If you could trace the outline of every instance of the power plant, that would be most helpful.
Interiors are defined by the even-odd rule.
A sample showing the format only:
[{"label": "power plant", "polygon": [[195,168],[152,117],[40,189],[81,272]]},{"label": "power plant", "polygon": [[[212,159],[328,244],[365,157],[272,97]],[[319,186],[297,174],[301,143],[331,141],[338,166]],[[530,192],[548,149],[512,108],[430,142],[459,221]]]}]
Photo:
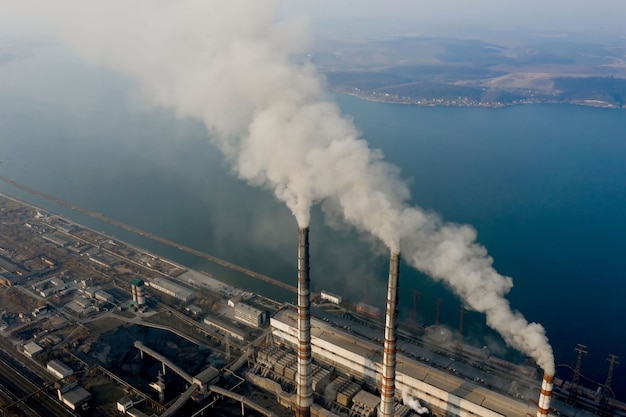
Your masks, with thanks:
[{"label": "power plant", "polygon": [[[535,406],[537,417],[552,415],[550,407],[555,376],[544,373],[536,402],[531,399],[524,401],[524,396],[519,394],[517,398],[511,398],[480,386],[484,382],[477,376],[472,383],[450,375],[445,375],[433,367],[423,365],[408,356],[416,356],[409,351],[397,358],[399,269],[400,265],[400,253],[390,252],[382,360],[376,361],[370,352],[376,352],[379,348],[358,337],[353,337],[319,319],[311,317],[309,250],[309,228],[298,228],[298,301],[296,319],[291,308],[283,309],[272,317],[270,327],[282,347],[269,349],[265,347],[259,354],[257,366],[265,367],[263,374],[269,372],[286,377],[290,376],[289,354],[284,350],[284,343],[296,347],[297,357],[295,412],[296,416],[308,417],[312,415],[337,416],[333,413],[323,414],[313,398],[323,392],[326,398],[330,388],[337,403],[346,405],[353,404],[351,415],[387,417],[408,415],[410,409],[407,405],[420,414],[431,412],[424,404],[430,404],[433,408],[446,411],[446,415],[465,416],[465,415],[526,417],[532,414]],[[332,369],[343,372],[362,383],[353,386],[349,381],[339,378],[331,379]],[[363,384],[375,387],[380,393],[379,400],[359,387]],[[459,346],[463,341],[458,339],[456,346],[458,358],[462,358]],[[339,302],[337,297],[330,297],[326,294],[323,300]],[[525,392],[536,392],[531,381]],[[332,365],[331,372],[324,370],[324,363]],[[290,401],[283,396],[283,404],[289,407]],[[559,404],[559,410],[567,409],[569,405]],[[576,416],[588,415],[577,411]],[[319,361],[320,365],[313,364],[313,359]],[[424,400],[424,403],[417,400],[414,395]],[[405,405],[399,403],[400,397]],[[525,390],[520,386],[520,392]]]},{"label": "power plant", "polygon": [[[63,241],[33,240],[31,245],[60,245],[81,238],[80,245],[95,254],[101,241],[106,241],[108,260],[119,262],[118,269],[127,275],[108,280],[105,268],[88,278],[93,286],[89,291],[78,281],[67,280],[74,266],[91,260],[69,249],[66,256],[52,263],[70,268],[62,275],[42,260],[41,269],[28,271],[19,258],[3,259],[5,268],[20,268],[29,273],[12,276],[4,284],[6,289],[19,285],[33,289],[46,289],[47,308],[39,307],[29,315],[22,314],[22,321],[47,328],[23,344],[23,354],[31,360],[46,360],[56,379],[70,375],[75,379],[59,386],[59,397],[67,407],[76,410],[99,400],[78,384],[91,387],[92,372],[100,373],[126,387],[118,402],[118,410],[130,415],[188,415],[185,410],[236,405],[244,416],[247,408],[265,416],[350,417],[415,417],[420,414],[441,417],[546,417],[590,417],[594,415],[626,417],[626,404],[615,399],[611,383],[617,356],[611,355],[607,381],[591,390],[580,371],[585,345],[580,345],[571,383],[546,370],[540,378],[537,366],[515,364],[492,356],[486,348],[479,349],[454,338],[454,332],[439,324],[429,327],[401,326],[398,317],[400,254],[393,250],[390,255],[384,324],[369,308],[360,308],[329,292],[311,293],[309,228],[298,229],[297,256],[297,305],[281,302],[227,285],[222,281],[158,257],[59,218],[34,219],[15,208],[15,214],[7,211],[7,219],[26,219],[35,238],[44,226],[52,234],[64,237]],[[78,339],[66,344],[59,343],[69,332],[67,326],[83,329],[82,320],[94,323],[114,311],[120,334],[84,344]],[[13,338],[34,335],[29,329],[24,330],[14,311],[31,302],[26,291],[13,291],[15,302],[4,296],[8,312],[3,314],[4,335]],[[86,366],[74,352],[78,348],[94,359],[94,365],[86,376],[76,370]],[[129,346],[115,348],[127,353],[106,355],[108,342],[118,343],[132,335]],[[150,390],[141,390],[125,379],[140,376]],[[1,230],[16,230],[22,222],[8,221]],[[97,294],[106,289],[119,299],[99,298]],[[22,394],[30,406],[37,405],[26,392]],[[54,360],[68,365],[58,373]],[[11,244],[11,251],[22,256],[19,246]],[[64,287],[50,283],[63,280]],[[10,403],[10,410],[21,402]],[[141,269],[147,258],[150,264]]]},{"label": "power plant", "polygon": [[[141,93],[147,104],[178,118],[200,121],[212,143],[239,178],[272,191],[298,221],[297,288],[93,212],[95,219],[160,243],[274,285],[296,294],[296,306],[233,287],[211,276],[159,258],[53,216],[34,217],[31,210],[6,205],[0,228],[12,229],[13,242],[0,230],[0,282],[9,289],[1,300],[0,332],[12,338],[10,345],[30,359],[62,357],[87,374],[99,372],[126,387],[123,394],[151,398],[118,375],[146,376],[150,361],[162,361],[162,376],[151,375],[164,403],[172,388],[186,387],[185,393],[176,392],[174,403],[153,405],[165,417],[187,405],[198,414],[226,397],[261,414],[273,417],[276,402],[298,417],[408,417],[413,415],[505,417],[551,416],[586,417],[598,409],[602,415],[626,416],[626,407],[609,400],[611,374],[595,393],[580,385],[580,354],[571,384],[557,378],[553,349],[542,324],[527,321],[505,297],[513,287],[513,279],[495,270],[494,261],[471,226],[448,221],[415,200],[401,170],[389,162],[333,100],[327,87],[353,95],[355,86],[326,82],[311,58],[308,28],[275,2],[250,2],[243,7],[237,2],[220,2],[218,14],[211,2],[144,2],[118,20],[124,2],[110,2],[97,14],[88,6],[73,7],[72,13],[56,13],[57,6],[41,3],[56,10],[33,20],[29,8],[11,7],[12,19],[59,41],[59,47],[119,74]],[[310,210],[320,204],[348,225],[389,247],[390,253],[384,325],[378,321],[382,297],[371,305],[316,305],[317,295],[311,293],[309,238]],[[463,302],[457,341],[441,327],[404,332],[398,321],[400,253],[404,264],[439,281]],[[463,342],[464,308],[485,316],[486,323],[502,337],[496,340],[526,356],[533,364],[515,365]],[[337,75],[335,82],[370,65],[343,53],[344,60],[327,59],[322,70]],[[69,407],[84,407],[91,395],[76,396],[74,379],[58,395]],[[16,386],[12,395],[0,394],[0,403],[16,408],[37,398]],[[368,97],[379,101],[408,101],[393,92],[379,91]],[[115,329],[136,329],[137,341],[130,346]],[[399,48],[395,59],[403,71],[418,71],[402,57],[406,48]],[[78,285],[76,278],[86,273],[97,285]],[[9,163],[8,172],[21,176],[24,164]],[[128,150],[95,134],[98,144]],[[173,340],[141,341],[150,332]],[[265,393],[252,400],[244,396],[260,387]],[[184,170],[170,179],[181,179],[198,172]],[[44,197],[56,206],[73,207],[57,199]],[[594,106],[608,104],[601,100],[578,100]],[[327,302],[341,304],[341,298],[327,294]],[[459,153],[458,145],[451,142],[447,154]],[[135,360],[148,351],[147,366]],[[3,387],[15,376],[10,372],[0,382]],[[175,195],[178,207],[178,200],[203,188]],[[185,369],[171,357],[179,357],[192,371]],[[177,374],[172,384],[166,366]],[[14,57],[31,56],[26,48]],[[118,201],[120,194],[113,191],[111,201]],[[73,325],[78,331],[59,330]],[[36,148],[23,148],[26,156]],[[10,211],[15,219],[4,222]]]}]

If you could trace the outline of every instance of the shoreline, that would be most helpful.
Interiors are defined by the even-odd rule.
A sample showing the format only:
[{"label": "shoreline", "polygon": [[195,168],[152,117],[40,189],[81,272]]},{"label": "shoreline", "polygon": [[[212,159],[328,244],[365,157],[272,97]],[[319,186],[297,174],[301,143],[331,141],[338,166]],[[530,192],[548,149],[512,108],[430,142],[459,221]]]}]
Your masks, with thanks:
[{"label": "shoreline", "polygon": [[438,98],[423,99],[403,98],[383,93],[375,94],[365,94],[357,92],[342,91],[338,89],[331,89],[329,91],[334,94],[340,94],[355,97],[362,100],[371,102],[388,104],[409,105],[423,107],[455,107],[478,108],[488,108],[497,109],[517,106],[534,105],[566,105],[617,110],[626,110],[626,105],[621,106],[603,101],[599,100],[561,101],[531,100],[526,100],[507,103],[501,102],[481,102],[457,100],[450,100]]},{"label": "shoreline", "polygon": [[[10,194],[5,191],[0,191],[0,197],[30,208],[47,213],[68,223],[90,231],[107,239],[119,242],[144,254],[179,268],[184,271],[176,277],[167,277],[179,281],[182,276],[188,279],[182,282],[198,289],[212,289],[218,292],[222,291],[231,292],[249,292],[233,282],[216,278],[211,272],[192,268],[180,262],[156,253],[136,244],[119,238],[111,234],[101,231],[69,218],[57,212],[30,202]],[[248,277],[287,291],[294,292],[294,287],[278,280],[196,250],[160,237],[106,217],[99,213],[93,213],[57,199],[49,200],[46,195],[37,192],[37,196],[56,204],[71,209],[94,219],[122,229],[137,236],[154,241],[213,263],[218,266],[238,272]],[[192,281],[198,280],[200,284],[192,284],[187,282],[190,277]],[[20,186],[21,191],[30,192],[26,187]],[[10,186],[20,185],[11,181]],[[6,178],[0,176],[0,181]],[[163,274],[163,270],[156,273]],[[259,294],[265,298],[264,294]]]}]

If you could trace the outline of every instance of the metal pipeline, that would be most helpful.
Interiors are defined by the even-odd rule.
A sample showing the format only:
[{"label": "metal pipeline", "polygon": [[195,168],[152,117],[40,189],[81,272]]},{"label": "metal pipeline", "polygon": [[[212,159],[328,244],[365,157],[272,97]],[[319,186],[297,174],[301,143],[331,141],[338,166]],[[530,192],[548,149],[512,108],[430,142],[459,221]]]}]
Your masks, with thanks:
[{"label": "metal pipeline", "polygon": [[386,309],[386,319],[384,340],[383,355],[380,414],[381,417],[393,417],[395,409],[394,403],[395,391],[396,346],[397,332],[397,327],[399,268],[400,254],[391,252],[390,260],[387,300]]},{"label": "metal pipeline", "polygon": [[309,228],[298,228],[298,338],[297,361],[297,393],[296,416],[301,417],[310,417],[310,408],[313,402],[312,387],[311,354],[310,309],[310,287],[309,264]]}]

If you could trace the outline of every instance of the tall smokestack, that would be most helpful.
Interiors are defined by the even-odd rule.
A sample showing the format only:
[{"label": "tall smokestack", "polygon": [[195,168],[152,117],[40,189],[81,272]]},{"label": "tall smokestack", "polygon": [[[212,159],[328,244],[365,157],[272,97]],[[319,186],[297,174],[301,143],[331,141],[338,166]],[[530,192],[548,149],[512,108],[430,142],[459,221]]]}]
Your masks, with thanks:
[{"label": "tall smokestack", "polygon": [[310,318],[310,287],[309,264],[309,227],[298,229],[298,339],[297,364],[298,368],[297,381],[297,394],[296,417],[310,417],[310,407],[313,401],[312,390],[311,353]]},{"label": "tall smokestack", "polygon": [[553,376],[546,373],[544,373],[538,405],[537,412],[537,417],[544,417],[548,415],[549,411],[553,385]]},{"label": "tall smokestack", "polygon": [[380,417],[393,417],[394,412],[396,354],[397,322],[397,316],[398,310],[397,306],[399,273],[399,268],[400,254],[392,252],[390,258],[387,301],[386,310],[386,317],[384,347],[382,373]]}]

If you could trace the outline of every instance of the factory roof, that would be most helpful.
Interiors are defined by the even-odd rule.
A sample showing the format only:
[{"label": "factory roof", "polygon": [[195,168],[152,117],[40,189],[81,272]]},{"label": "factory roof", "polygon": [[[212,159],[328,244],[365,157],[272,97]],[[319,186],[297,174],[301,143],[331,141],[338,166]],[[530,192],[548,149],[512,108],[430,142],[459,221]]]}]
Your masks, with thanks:
[{"label": "factory roof", "polygon": [[74,406],[77,406],[91,398],[91,394],[86,390],[80,386],[76,386],[70,390],[65,392],[61,394],[63,398],[64,402],[65,402]]},{"label": "factory roof", "polygon": [[[411,384],[410,380],[421,382],[466,401],[507,416],[525,416],[528,410],[534,410],[535,406],[523,400],[518,401],[490,390],[485,387],[434,368],[398,353],[396,366],[397,376],[396,385]],[[332,354],[343,354],[342,351],[354,358],[354,354],[379,364],[382,360],[382,347],[336,328],[319,320],[311,319],[311,333],[313,345],[320,345],[333,346],[337,348]],[[276,313],[272,319],[284,323],[292,328],[289,334],[297,335],[296,312],[290,309],[284,309]],[[363,366],[362,360],[355,362]]]},{"label": "factory roof", "polygon": [[361,390],[353,398],[353,402],[357,403],[369,408],[374,409],[378,406],[381,401],[381,398],[365,391]]},{"label": "factory roof", "polygon": [[133,405],[133,401],[127,396],[124,396],[117,401],[117,404],[124,406],[124,407]]},{"label": "factory roof", "polygon": [[113,295],[103,290],[99,290],[95,293],[95,297],[101,300],[112,302],[113,302],[115,298],[114,297]]},{"label": "factory roof", "polygon": [[24,352],[27,356],[31,357],[40,352],[44,349],[36,343],[34,342],[30,342],[24,346]]},{"label": "factory roof", "polygon": [[244,311],[250,314],[257,315],[261,314],[264,312],[263,311],[248,304],[241,302],[240,302],[235,305],[235,310],[238,311]]},{"label": "factory roof", "polygon": [[58,360],[54,359],[56,360],[52,360],[47,363],[47,367],[56,372],[56,374],[65,376],[70,375],[73,373],[73,369],[62,362]]},{"label": "factory roof", "polygon": [[208,316],[204,318],[204,323],[221,331],[229,333],[232,336],[238,339],[243,340],[248,336],[248,332],[214,316]]},{"label": "factory roof", "polygon": [[202,308],[194,304],[193,304],[185,307],[185,310],[190,312],[195,315],[198,315],[202,313],[203,312]]},{"label": "factory roof", "polygon": [[157,277],[151,280],[150,285],[152,287],[158,288],[162,288],[172,293],[177,294],[178,298],[185,299],[190,299],[194,297],[195,293],[194,291],[184,286],[178,284],[166,279]]}]

